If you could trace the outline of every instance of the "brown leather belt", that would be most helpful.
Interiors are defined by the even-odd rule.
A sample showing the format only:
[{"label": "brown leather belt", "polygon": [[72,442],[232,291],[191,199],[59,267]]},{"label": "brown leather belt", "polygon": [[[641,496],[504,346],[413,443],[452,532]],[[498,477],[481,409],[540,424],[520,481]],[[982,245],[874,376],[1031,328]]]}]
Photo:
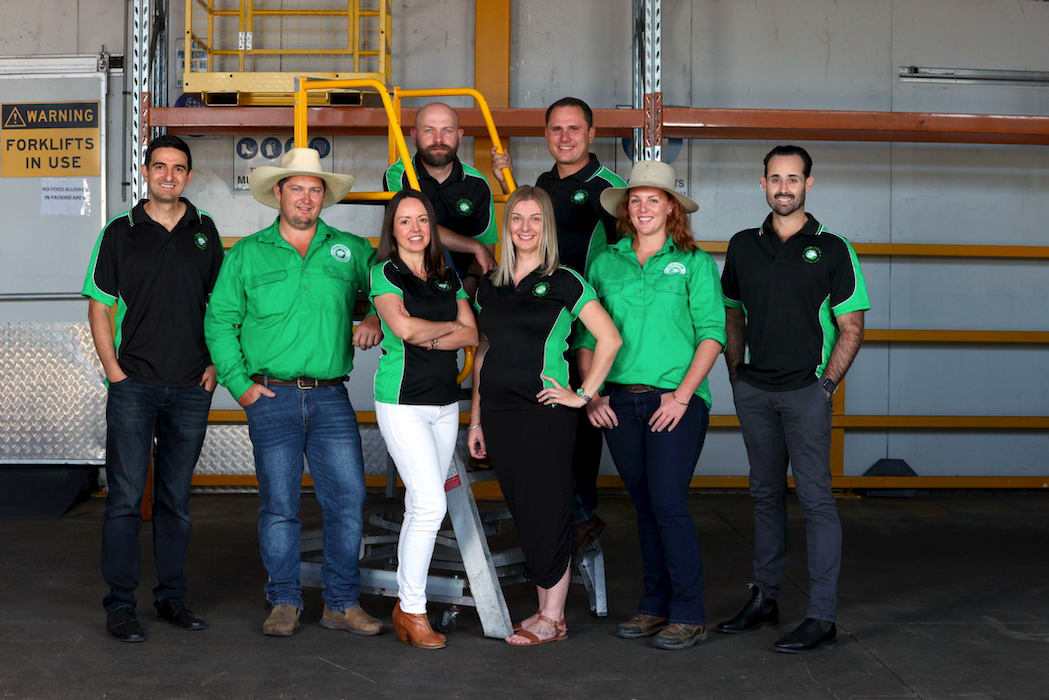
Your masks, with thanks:
[{"label": "brown leather belt", "polygon": [[610,384],[610,386],[614,388],[621,388],[632,394],[645,394],[662,391],[661,389],[649,385],[639,384]]},{"label": "brown leather belt", "polygon": [[343,383],[349,378],[345,376],[339,378],[327,380],[321,380],[305,377],[301,377],[291,380],[282,380],[261,375],[251,375],[251,379],[257,383],[267,386],[271,385],[276,386],[289,386],[296,387],[300,389],[310,389],[320,387],[335,386]]}]

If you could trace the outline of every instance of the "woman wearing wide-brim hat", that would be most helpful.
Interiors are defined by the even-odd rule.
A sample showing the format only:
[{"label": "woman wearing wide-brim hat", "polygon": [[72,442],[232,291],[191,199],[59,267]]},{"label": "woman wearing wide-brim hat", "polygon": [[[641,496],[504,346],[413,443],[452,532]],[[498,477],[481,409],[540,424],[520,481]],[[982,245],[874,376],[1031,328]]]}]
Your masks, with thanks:
[{"label": "woman wearing wide-brim hat", "polygon": [[[702,559],[698,536],[687,503],[690,482],[706,436],[711,398],[706,377],[726,342],[725,318],[716,264],[693,240],[687,214],[698,210],[696,202],[674,190],[674,168],[661,162],[635,163],[627,187],[605,189],[601,196],[602,208],[616,216],[620,240],[592,263],[588,279],[622,335],[623,345],[607,377],[604,393],[586,406],[592,423],[604,429],[610,452],[637,509],[645,588],[635,616],[618,626],[618,636],[630,639],[656,635],[652,645],[665,649],[684,649],[706,639]],[[588,368],[592,340],[584,334],[580,342],[580,369]]]}]

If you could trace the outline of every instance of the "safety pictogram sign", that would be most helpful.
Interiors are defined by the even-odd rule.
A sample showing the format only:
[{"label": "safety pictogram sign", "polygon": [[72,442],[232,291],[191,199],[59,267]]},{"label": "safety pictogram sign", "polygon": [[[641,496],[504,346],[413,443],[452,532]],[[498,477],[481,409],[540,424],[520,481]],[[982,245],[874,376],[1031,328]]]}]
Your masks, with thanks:
[{"label": "safety pictogram sign", "polygon": [[98,102],[62,102],[58,103],[21,103],[0,105],[0,177],[98,176],[100,172],[100,119]]}]

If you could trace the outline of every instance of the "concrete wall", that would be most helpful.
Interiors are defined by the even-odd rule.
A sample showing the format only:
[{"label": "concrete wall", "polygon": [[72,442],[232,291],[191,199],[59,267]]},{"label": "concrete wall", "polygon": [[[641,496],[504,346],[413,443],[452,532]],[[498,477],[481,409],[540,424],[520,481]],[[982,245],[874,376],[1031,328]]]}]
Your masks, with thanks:
[{"label": "concrete wall", "polygon": [[[663,78],[666,104],[710,107],[1049,114],[1049,88],[900,84],[896,71],[903,65],[1048,71],[1049,3],[1023,0],[797,0],[788,5],[774,0],[663,2]],[[1037,147],[830,143],[807,143],[816,163],[808,209],[832,230],[860,242],[989,243],[1049,245],[1039,206],[1049,194],[1049,148]],[[1049,365],[1042,347],[869,345],[864,348],[849,376],[845,410],[854,414],[1049,414]],[[515,0],[512,12],[511,105],[538,108],[568,93],[600,108],[631,102],[631,2]],[[1049,280],[1044,262],[863,259],[873,307],[867,319],[868,328],[1046,329]],[[904,458],[921,474],[1049,474],[1046,433],[851,433],[846,438],[846,472],[857,475],[882,457]],[[768,214],[758,183],[762,157],[774,143],[748,141],[692,141],[673,162],[702,209],[692,219],[698,237],[724,240]],[[473,84],[473,3],[469,0],[395,1],[393,82],[408,87]],[[0,54],[84,51],[123,44],[117,0],[12,1],[14,21],[0,27]],[[246,234],[266,224],[273,216],[242,192],[231,191],[233,136],[194,138],[196,177],[187,195],[214,214],[227,235]],[[378,188],[385,161],[385,139],[338,137],[335,144],[336,167],[357,173],[359,188]],[[738,432],[714,431],[696,473],[743,474],[747,468]],[[551,164],[542,139],[514,139],[511,148],[520,182],[530,182]],[[341,207],[325,215],[332,224],[364,234],[374,234],[380,218],[377,208]],[[352,388],[358,409],[370,408],[370,377],[378,357],[374,351],[361,355]],[[603,138],[594,148],[604,162],[626,177],[630,164],[618,141]],[[732,413],[730,393],[721,361],[711,374],[716,413]],[[37,305],[19,317],[58,318],[57,306]],[[111,177],[111,210],[119,211],[119,177]],[[174,40],[181,25],[181,1],[173,0]],[[111,140],[111,172],[119,167],[119,144]]]}]

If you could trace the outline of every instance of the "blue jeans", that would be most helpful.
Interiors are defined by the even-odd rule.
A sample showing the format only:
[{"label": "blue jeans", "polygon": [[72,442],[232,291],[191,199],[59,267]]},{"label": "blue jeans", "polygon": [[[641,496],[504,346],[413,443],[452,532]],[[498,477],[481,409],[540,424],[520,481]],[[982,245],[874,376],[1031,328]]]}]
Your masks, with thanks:
[{"label": "blue jeans", "polygon": [[107,404],[107,443],[106,462],[108,489],[102,537],[102,574],[111,590],[102,602],[108,614],[124,606],[136,607],[137,602],[133,593],[140,581],[140,558],[139,535],[142,523],[141,500],[147,483],[153,434],[156,429],[158,448],[152,527],[158,584],[153,591],[156,600],[186,597],[187,584],[183,566],[191,530],[188,506],[192,474],[204,440],[212,394],[201,387],[173,388],[150,385],[129,378],[110,385]]},{"label": "blue jeans", "polygon": [[287,605],[303,609],[302,586],[300,579],[300,521],[298,516],[304,455],[308,461],[316,495],[323,512],[323,598],[330,611],[339,612],[359,604],[360,575],[358,561],[363,527],[362,512],[365,496],[362,448],[356,418],[344,385],[309,389],[281,386],[268,387],[277,395],[273,398],[262,396],[246,410],[260,487],[259,538],[262,561],[270,577],[264,589],[272,606]]},{"label": "blue jeans", "polygon": [[703,603],[703,565],[699,540],[687,501],[691,478],[702,449],[709,421],[709,411],[702,399],[693,396],[684,415],[673,431],[652,432],[647,422],[659,407],[663,392],[632,394],[622,387],[614,387],[609,395],[611,407],[618,417],[618,426],[604,432],[611,454],[636,508],[644,575],[644,592],[638,607],[638,613],[669,619],[673,623],[694,625],[705,624],[705,611]]}]

